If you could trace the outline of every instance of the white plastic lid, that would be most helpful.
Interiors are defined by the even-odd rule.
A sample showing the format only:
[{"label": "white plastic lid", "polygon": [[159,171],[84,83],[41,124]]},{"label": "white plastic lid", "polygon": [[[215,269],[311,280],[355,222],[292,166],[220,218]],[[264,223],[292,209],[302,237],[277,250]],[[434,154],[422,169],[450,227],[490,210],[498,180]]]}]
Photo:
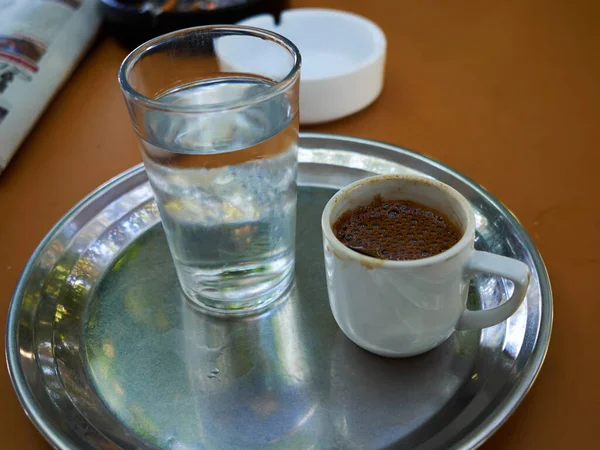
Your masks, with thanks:
[{"label": "white plastic lid", "polygon": [[[273,16],[266,14],[256,16],[242,20],[239,24],[274,31],[288,38],[299,48],[302,58],[300,97],[300,120],[302,124],[313,124],[331,121],[350,115],[364,108],[373,102],[381,92],[383,85],[386,45],[385,35],[379,27],[369,20],[351,13],[328,9],[302,8],[287,10],[282,13],[279,25],[275,25]],[[237,52],[232,48],[219,48],[219,57],[223,60],[238,58],[241,52]],[[233,66],[234,62],[226,61]]]}]

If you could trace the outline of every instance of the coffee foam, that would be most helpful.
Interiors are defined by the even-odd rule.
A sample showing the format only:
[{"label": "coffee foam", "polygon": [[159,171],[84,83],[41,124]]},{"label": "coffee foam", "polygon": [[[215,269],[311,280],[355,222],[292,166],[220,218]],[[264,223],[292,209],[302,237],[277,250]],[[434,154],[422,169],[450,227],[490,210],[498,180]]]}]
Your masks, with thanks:
[{"label": "coffee foam", "polygon": [[348,248],[375,258],[393,260],[414,260],[436,255],[450,248],[460,240],[461,234],[443,214],[421,204],[405,200],[383,200],[378,195],[369,205],[357,207],[342,214],[333,226],[334,235]]}]

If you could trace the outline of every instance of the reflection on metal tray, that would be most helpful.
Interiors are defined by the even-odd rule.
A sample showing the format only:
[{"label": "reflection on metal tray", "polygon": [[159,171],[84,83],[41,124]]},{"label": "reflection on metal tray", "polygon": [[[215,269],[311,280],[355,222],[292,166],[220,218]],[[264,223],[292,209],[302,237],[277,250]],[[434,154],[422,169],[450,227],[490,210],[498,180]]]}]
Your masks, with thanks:
[{"label": "reflection on metal tray", "polygon": [[[403,149],[371,141],[331,135],[302,134],[300,157],[296,284],[283,302],[261,315],[242,319],[219,319],[196,313],[181,296],[159,218],[143,167],[137,166],[107,183],[76,206],[47,236],[26,266],[10,308],[7,329],[7,355],[11,376],[21,403],[42,434],[58,449],[162,448],[167,449],[250,449],[467,448],[479,446],[514,410],[535,379],[548,346],[552,319],[552,298],[547,273],[538,252],[516,219],[483,189],[443,165]],[[428,175],[453,186],[470,200],[477,216],[477,247],[519,259],[530,265],[533,275],[525,303],[509,321],[482,331],[457,333],[440,347],[422,356],[396,360],[373,356],[351,343],[337,327],[330,312],[324,279],[319,219],[324,205],[337,188],[369,174],[407,172]],[[511,287],[497,278],[483,277],[473,280],[469,298],[472,307],[497,305]]]}]

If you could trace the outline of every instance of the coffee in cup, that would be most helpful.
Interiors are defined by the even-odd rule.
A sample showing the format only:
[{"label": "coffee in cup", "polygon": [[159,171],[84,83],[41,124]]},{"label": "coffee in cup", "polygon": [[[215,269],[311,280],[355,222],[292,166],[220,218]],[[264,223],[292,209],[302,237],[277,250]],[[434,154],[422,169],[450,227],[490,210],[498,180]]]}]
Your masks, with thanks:
[{"label": "coffee in cup", "polygon": [[351,209],[343,213],[332,226],[335,236],[347,247],[360,253],[380,259],[395,260],[413,260],[436,255],[448,249],[457,243],[461,236],[460,230],[442,213],[430,207],[408,200],[384,200],[378,194],[369,204]]}]

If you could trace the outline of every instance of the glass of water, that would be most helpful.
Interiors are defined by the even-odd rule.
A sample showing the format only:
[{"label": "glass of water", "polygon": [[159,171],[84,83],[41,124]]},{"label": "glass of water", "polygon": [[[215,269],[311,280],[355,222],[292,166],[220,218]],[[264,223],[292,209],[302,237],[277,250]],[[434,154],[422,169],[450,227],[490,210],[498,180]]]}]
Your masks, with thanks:
[{"label": "glass of water", "polygon": [[187,297],[200,306],[212,312],[229,313],[256,311],[281,296],[292,282],[294,269],[299,82],[301,61],[299,51],[292,42],[275,33],[255,28],[223,25],[192,28],[171,33],[145,43],[126,57],[119,71],[119,80],[140,145],[144,163],[155,197],[181,286]]}]

